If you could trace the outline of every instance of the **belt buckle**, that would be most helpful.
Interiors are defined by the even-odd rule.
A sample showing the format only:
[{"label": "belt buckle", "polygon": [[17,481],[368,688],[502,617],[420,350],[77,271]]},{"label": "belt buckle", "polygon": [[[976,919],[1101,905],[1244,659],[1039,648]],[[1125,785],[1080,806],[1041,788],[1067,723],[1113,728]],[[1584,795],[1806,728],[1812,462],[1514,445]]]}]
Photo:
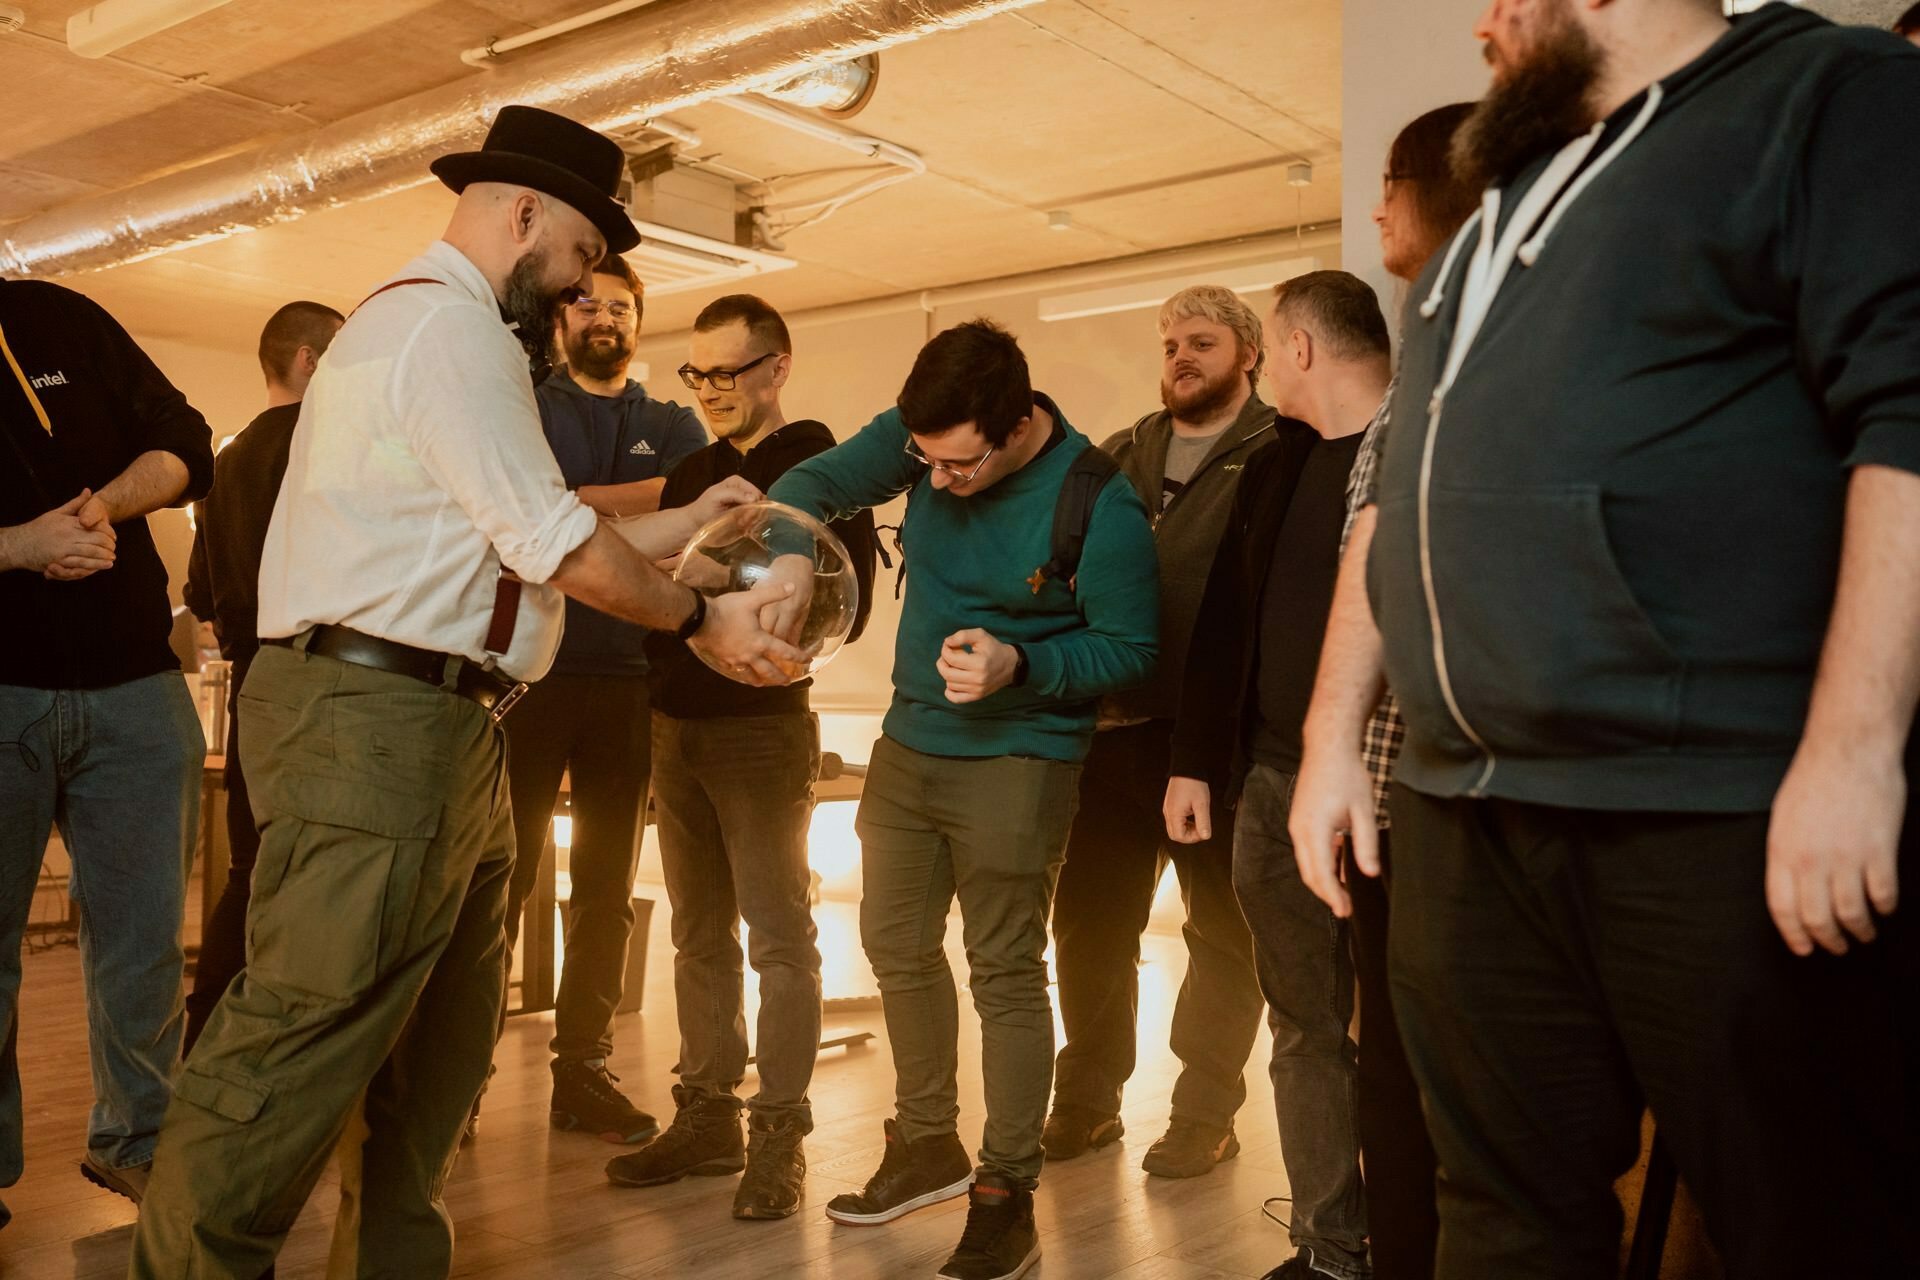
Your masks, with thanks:
[{"label": "belt buckle", "polygon": [[518,682],[487,710],[494,723],[499,723],[510,710],[527,693],[529,686],[524,682]]}]

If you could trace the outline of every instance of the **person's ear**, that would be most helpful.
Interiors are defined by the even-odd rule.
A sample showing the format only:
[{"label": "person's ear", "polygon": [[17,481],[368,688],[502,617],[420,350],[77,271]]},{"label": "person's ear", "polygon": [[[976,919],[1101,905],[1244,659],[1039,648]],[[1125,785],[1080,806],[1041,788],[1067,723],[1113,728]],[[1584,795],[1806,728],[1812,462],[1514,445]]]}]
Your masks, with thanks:
[{"label": "person's ear", "polygon": [[782,353],[775,359],[771,381],[772,387],[777,390],[784,388],[790,374],[792,366],[792,358],[790,354]]},{"label": "person's ear", "polygon": [[1292,354],[1296,367],[1303,373],[1311,368],[1315,352],[1311,335],[1302,329],[1294,329],[1289,336]]}]

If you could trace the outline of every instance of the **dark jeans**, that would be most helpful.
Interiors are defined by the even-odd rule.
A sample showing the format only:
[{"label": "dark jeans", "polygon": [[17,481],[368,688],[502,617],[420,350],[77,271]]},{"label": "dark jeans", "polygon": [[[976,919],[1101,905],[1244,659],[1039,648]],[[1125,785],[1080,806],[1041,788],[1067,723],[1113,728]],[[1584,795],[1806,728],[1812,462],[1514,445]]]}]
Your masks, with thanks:
[{"label": "dark jeans", "polygon": [[[1399,787],[1394,791],[1395,864],[1390,968],[1396,1009],[1440,1158],[1440,1280],[1614,1277],[1623,1223],[1612,1183],[1635,1163],[1647,1105],[1699,1205],[1731,1278],[1920,1276],[1914,1053],[1915,927],[1910,904],[1882,926],[1881,941],[1841,957],[1794,958],[1775,931],[1763,897],[1768,814],[1720,815],[1570,811],[1497,800],[1434,799]],[[1911,884],[1918,833],[1909,817],[1901,866]]]},{"label": "dark jeans", "polygon": [[818,1051],[821,1016],[821,967],[811,909],[807,845],[819,756],[817,721],[809,714],[682,719],[654,713],[654,787],[663,864],[672,910],[676,998],[681,1038],[679,1072],[683,1084],[698,1093],[731,1095],[744,1078],[749,1048],[744,1013],[742,919],[749,929],[748,955],[761,983],[755,1043],[760,1086],[751,1106],[760,1115],[797,1114],[810,1126],[809,1087]]},{"label": "dark jeans", "polygon": [[241,759],[240,691],[247,667],[236,663],[232,672],[223,778],[227,799],[226,820],[229,850],[229,872],[220,898],[203,924],[192,989],[185,998],[186,1019],[181,1056],[190,1053],[218,1001],[245,964],[246,923],[252,874],[260,846]]},{"label": "dark jeans", "polygon": [[1366,877],[1348,861],[1346,881],[1353,904],[1349,933],[1358,988],[1360,1029],[1358,1044],[1359,1128],[1368,1211],[1370,1255],[1376,1280],[1432,1280],[1439,1227],[1436,1183],[1437,1161],[1426,1127],[1418,1087],[1408,1062],[1394,1013],[1388,974],[1390,831],[1379,831],[1382,877]]},{"label": "dark jeans", "polygon": [[524,907],[536,882],[562,775],[570,770],[572,833],[570,857],[571,897],[551,1049],[559,1061],[604,1059],[612,1050],[612,1020],[623,993],[627,951],[634,921],[631,898],[638,857],[637,834],[647,796],[651,757],[650,711],[645,676],[585,676],[554,674],[535,684],[502,722],[508,733],[511,799],[515,822],[516,856],[509,893],[507,924],[509,946],[516,942]]},{"label": "dark jeans", "polygon": [[1248,930],[1233,893],[1230,817],[1222,812],[1214,839],[1194,846],[1168,842],[1161,810],[1170,759],[1171,721],[1153,721],[1096,733],[1081,779],[1078,809],[1055,894],[1052,917],[1058,997],[1066,1041],[1056,1060],[1054,1101],[1109,1115],[1119,1112],[1123,1086],[1135,1067],[1140,941],[1163,868],[1172,858],[1188,916],[1182,930],[1190,959],[1172,1017],[1171,1047],[1184,1066],[1172,1095],[1171,1114],[1225,1127],[1245,1099],[1244,1071],[1257,1031],[1262,1003]]},{"label": "dark jeans", "polygon": [[1234,887],[1251,930],[1260,985],[1266,997],[1273,1045],[1270,1069],[1283,1156],[1292,1192],[1291,1239],[1314,1249],[1316,1264],[1344,1278],[1367,1276],[1368,1207],[1360,1169],[1358,1050],[1348,1031],[1354,1010],[1355,976],[1346,927],[1302,882],[1286,827],[1295,776],[1256,763],[1249,772],[1239,806],[1234,835]]}]

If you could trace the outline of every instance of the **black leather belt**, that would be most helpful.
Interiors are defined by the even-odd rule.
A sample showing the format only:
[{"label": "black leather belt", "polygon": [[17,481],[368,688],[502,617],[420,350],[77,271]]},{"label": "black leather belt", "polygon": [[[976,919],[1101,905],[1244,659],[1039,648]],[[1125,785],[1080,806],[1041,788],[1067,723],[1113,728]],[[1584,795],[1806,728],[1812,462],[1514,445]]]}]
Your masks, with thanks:
[{"label": "black leather belt", "polygon": [[[320,625],[313,628],[305,651],[354,664],[409,677],[443,689],[449,655],[402,644],[337,625]],[[464,658],[457,658],[459,669],[451,692],[481,705],[497,723],[525,693],[528,686],[488,670]],[[272,638],[262,643],[286,647],[299,647],[293,638]]]}]

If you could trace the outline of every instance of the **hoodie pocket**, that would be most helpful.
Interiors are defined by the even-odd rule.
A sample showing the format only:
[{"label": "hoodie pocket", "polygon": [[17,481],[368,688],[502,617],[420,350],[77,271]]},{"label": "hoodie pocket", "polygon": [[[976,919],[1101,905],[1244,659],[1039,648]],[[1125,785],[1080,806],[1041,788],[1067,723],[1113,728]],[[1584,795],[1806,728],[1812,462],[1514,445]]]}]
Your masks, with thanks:
[{"label": "hoodie pocket", "polygon": [[1519,490],[1450,489],[1437,486],[1431,492],[1429,528],[1433,596],[1444,637],[1446,676],[1463,719],[1497,756],[1557,757],[1669,749],[1676,738],[1686,668],[1637,601],[1609,546],[1600,491],[1593,486]]}]

